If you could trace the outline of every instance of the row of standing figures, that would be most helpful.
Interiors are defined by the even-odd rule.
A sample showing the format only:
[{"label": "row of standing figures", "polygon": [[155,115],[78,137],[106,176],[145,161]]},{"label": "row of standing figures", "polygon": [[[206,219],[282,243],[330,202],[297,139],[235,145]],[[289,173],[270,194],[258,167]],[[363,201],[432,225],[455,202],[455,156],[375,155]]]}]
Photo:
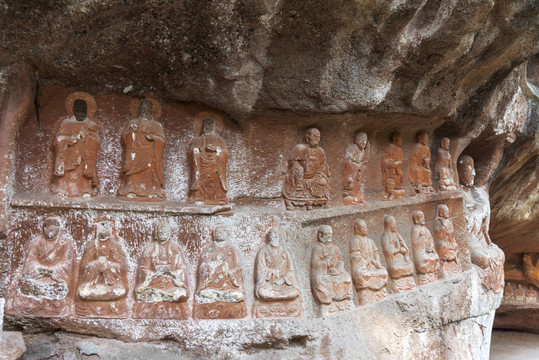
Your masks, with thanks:
[{"label": "row of standing figures", "polygon": [[[339,248],[333,244],[333,231],[330,225],[320,226],[317,231],[317,242],[312,249],[310,264],[310,276],[312,293],[318,304],[322,316],[354,308],[354,287],[357,292],[360,306],[386,298],[388,292],[395,293],[413,289],[418,285],[422,285],[461,273],[458,245],[447,205],[438,205],[438,215],[434,220],[434,238],[426,226],[424,213],[414,210],[411,234],[412,252],[398,231],[395,217],[384,215],[384,229],[381,240],[386,267],[382,264],[375,242],[367,236],[367,224],[360,218],[354,222],[354,235],[349,242],[350,273],[345,269],[344,260]],[[100,222],[96,226],[95,238],[87,243],[79,263],[78,277],[74,276],[76,257],[72,242],[60,234],[60,221],[56,216],[44,220],[43,233],[31,243],[18,278],[14,282],[13,311],[28,316],[69,316],[74,299],[76,315],[83,317],[127,317],[128,271],[125,253],[113,234],[110,224]],[[145,248],[139,260],[134,291],[135,305],[134,318],[186,318],[188,310],[187,301],[190,296],[188,281],[188,267],[180,247],[172,238],[172,230],[169,222],[161,221],[156,224],[153,241]],[[194,312],[195,318],[240,318],[245,316],[245,290],[240,257],[235,246],[226,241],[228,237],[227,229],[219,224],[213,231],[213,241],[202,250],[198,267]],[[293,259],[289,251],[282,247],[278,231],[272,227],[267,236],[268,242],[258,252],[255,263],[255,317],[298,316],[302,314],[301,298]]]},{"label": "row of standing figures", "polygon": [[[52,143],[54,159],[51,192],[64,197],[90,197],[98,194],[97,155],[100,145],[100,127],[92,116],[96,109],[95,100],[88,93],[76,92],[67,97],[66,106],[69,116],[61,121]],[[163,127],[156,119],[161,112],[159,103],[153,99],[144,99],[139,102],[138,117],[130,121],[122,133],[121,140],[124,150],[120,186],[116,195],[121,199],[131,201],[165,201],[163,151],[166,143]],[[305,142],[297,145],[288,161],[282,193],[287,210],[297,207],[327,207],[330,196],[330,173],[325,152],[320,145],[320,132],[316,127],[306,131]],[[192,204],[223,205],[228,203],[227,169],[229,152],[225,141],[216,131],[215,120],[208,114],[202,121],[202,134],[193,140],[189,150],[191,177],[188,198]],[[365,132],[357,132],[353,143],[348,146],[344,160],[342,194],[345,205],[365,204],[363,193],[370,148]],[[395,131],[390,134],[390,144],[384,149],[381,162],[383,191],[386,199],[391,200],[404,197],[402,135]],[[434,193],[430,163],[431,159],[427,132],[421,131],[416,134],[416,141],[408,157],[407,175],[413,190],[412,195],[424,195]],[[438,153],[435,172],[439,191],[456,191],[455,175],[449,150],[450,140],[443,137]]]}]

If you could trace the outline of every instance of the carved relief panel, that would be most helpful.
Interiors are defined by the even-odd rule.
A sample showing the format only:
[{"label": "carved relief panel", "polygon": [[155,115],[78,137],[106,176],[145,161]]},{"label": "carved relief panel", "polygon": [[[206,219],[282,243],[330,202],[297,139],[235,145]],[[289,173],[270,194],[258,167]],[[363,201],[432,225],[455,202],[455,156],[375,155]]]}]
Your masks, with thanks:
[{"label": "carved relief panel", "polygon": [[411,150],[408,159],[408,178],[412,186],[412,195],[425,195],[434,193],[434,190],[432,186],[432,172],[430,169],[431,154],[428,146],[428,133],[425,131],[421,131],[416,134],[416,141]]},{"label": "carved relief panel", "polygon": [[452,222],[449,215],[449,209],[446,205],[440,204],[437,209],[437,216],[434,221],[434,235],[438,254],[440,258],[441,268],[441,274],[443,278],[454,276],[461,272],[461,268],[459,262],[459,254],[458,245],[455,238],[455,234]]},{"label": "carved relief panel", "polygon": [[343,192],[342,191],[344,205],[366,205],[363,192],[366,179],[370,148],[367,136],[364,132],[358,132],[355,136],[353,144],[348,145],[347,151],[344,159],[342,184]]},{"label": "carved relief panel", "polygon": [[425,225],[425,217],[422,211],[415,210],[412,215],[414,225],[412,226],[411,237],[413,251],[414,263],[418,279],[418,285],[423,285],[437,280],[439,276],[439,255],[436,253],[434,241],[431,233]]},{"label": "carved relief panel", "polygon": [[382,183],[385,200],[393,200],[404,197],[405,193],[403,187],[403,152],[401,147],[402,145],[402,135],[396,131],[390,133],[390,139],[391,143],[384,148],[382,155],[381,165],[382,169]]},{"label": "carved relief panel", "polygon": [[455,175],[453,167],[452,159],[451,155],[449,151],[450,145],[450,139],[446,137],[441,139],[440,148],[438,149],[436,166],[435,168],[436,178],[438,182],[438,187],[440,191],[453,191],[458,189],[455,182]]}]

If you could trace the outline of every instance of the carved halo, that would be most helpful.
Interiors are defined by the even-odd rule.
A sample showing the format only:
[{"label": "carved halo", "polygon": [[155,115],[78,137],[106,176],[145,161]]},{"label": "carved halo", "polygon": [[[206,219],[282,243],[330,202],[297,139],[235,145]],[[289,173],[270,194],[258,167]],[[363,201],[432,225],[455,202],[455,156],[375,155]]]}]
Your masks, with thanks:
[{"label": "carved halo", "polygon": [[223,121],[221,116],[213,112],[209,111],[203,111],[198,113],[195,117],[193,121],[193,125],[195,133],[197,136],[202,134],[203,120],[208,117],[210,117],[214,119],[215,123],[215,131],[218,135],[221,131],[223,127]]},{"label": "carved halo", "polygon": [[65,104],[68,115],[70,117],[74,116],[73,108],[73,104],[76,99],[86,100],[87,105],[87,117],[92,118],[95,113],[97,109],[97,105],[94,97],[89,94],[85,92],[74,92],[69,95],[66,100]]},{"label": "carved halo", "polygon": [[[130,102],[129,107],[129,113],[131,114],[132,118],[138,118],[139,114],[139,111],[140,103],[143,99],[134,99]],[[162,107],[160,103],[156,100],[152,98],[148,97],[144,98],[149,100],[153,103],[152,112],[153,118],[157,120],[161,116],[162,112]]]}]

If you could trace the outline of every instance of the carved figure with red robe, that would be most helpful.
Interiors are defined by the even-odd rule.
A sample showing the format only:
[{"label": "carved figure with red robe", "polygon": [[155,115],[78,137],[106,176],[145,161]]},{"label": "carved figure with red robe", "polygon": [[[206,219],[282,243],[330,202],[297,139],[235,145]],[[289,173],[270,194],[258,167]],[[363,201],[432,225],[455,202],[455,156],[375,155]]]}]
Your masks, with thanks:
[{"label": "carved figure with red robe", "polygon": [[367,226],[364,220],[360,219],[354,223],[354,236],[350,239],[349,251],[352,279],[359,298],[359,304],[363,305],[381,300],[387,296],[388,272],[382,264],[380,258],[378,250],[373,240],[367,237]]},{"label": "carved figure with red robe", "polygon": [[402,236],[398,233],[396,221],[394,217],[389,215],[384,215],[384,231],[382,235],[381,242],[388,272],[390,278],[389,287],[390,292],[397,293],[413,289],[416,287],[414,277],[414,265],[410,259],[408,247]]},{"label": "carved figure with red robe", "polygon": [[425,218],[424,213],[418,210],[413,212],[412,216],[414,224],[411,230],[411,236],[413,253],[415,269],[418,276],[418,285],[423,285],[437,280],[439,276],[439,255],[436,253],[434,241],[431,233],[425,225]]},{"label": "carved figure with red robe", "polygon": [[438,187],[440,191],[453,191],[457,189],[454,176],[454,172],[451,155],[449,151],[450,143],[450,139],[446,137],[441,139],[441,145],[437,153],[437,161],[435,169],[436,176],[438,183]]},{"label": "carved figure with red robe", "polygon": [[412,186],[412,195],[424,195],[434,193],[434,190],[432,186],[432,172],[430,169],[431,154],[428,145],[428,133],[425,131],[421,131],[416,134],[416,142],[413,146],[408,159],[408,178]]},{"label": "carved figure with red robe", "polygon": [[288,168],[286,172],[283,188],[283,196],[287,210],[293,210],[295,206],[306,206],[307,210],[311,210],[315,206],[320,206],[327,207],[327,203],[330,198],[329,179],[331,175],[324,150],[319,146],[320,138],[320,131],[315,128],[309,128],[306,134],[306,143],[297,145],[294,149],[291,157],[288,161]]},{"label": "carved figure with red robe", "polygon": [[445,204],[440,204],[437,209],[437,216],[434,221],[434,235],[437,252],[439,256],[441,264],[441,273],[443,278],[454,276],[461,272],[461,268],[458,260],[459,254],[458,245],[455,238],[455,234],[452,221],[449,216],[449,209]]},{"label": "carved figure with red robe", "polygon": [[189,152],[191,164],[191,183],[190,188],[189,201],[197,204],[222,205],[228,203],[227,194],[228,189],[227,182],[227,171],[228,151],[227,146],[223,138],[219,135],[215,133],[215,122],[213,118],[208,117],[203,120],[203,130],[201,136],[195,138],[191,144]]},{"label": "carved figure with red robe", "polygon": [[29,246],[15,296],[14,305],[14,310],[26,315],[59,317],[68,315],[71,311],[72,281],[75,253],[71,241],[60,235],[60,223],[57,217],[47,217],[43,225],[43,235],[39,235]]},{"label": "carved figure with red robe", "polygon": [[177,243],[171,239],[171,229],[169,224],[165,222],[160,222],[155,226],[154,239],[144,250],[139,262],[135,292],[135,297],[138,302],[183,302],[187,300],[189,293],[187,278],[187,264]]},{"label": "carved figure with red robe", "polygon": [[345,205],[354,205],[365,204],[363,191],[366,178],[366,171],[368,162],[370,147],[367,136],[364,132],[358,132],[354,139],[354,143],[349,145],[346,152],[343,169],[343,200]]},{"label": "carved figure with red robe", "polygon": [[404,197],[405,193],[403,188],[402,179],[403,174],[402,170],[403,152],[401,147],[402,143],[402,135],[397,131],[392,131],[390,135],[390,140],[391,142],[383,151],[381,163],[382,171],[382,182],[385,198],[388,200],[392,200]]},{"label": "carved figure with red robe", "polygon": [[332,243],[333,239],[333,232],[331,226],[327,225],[323,225],[318,228],[318,241],[314,246],[311,253],[311,286],[314,297],[320,305],[320,315],[325,316],[338,311],[353,309],[353,293],[352,280],[350,274],[345,270],[343,257],[338,247]]},{"label": "carved figure with red robe", "polygon": [[125,254],[120,245],[113,237],[110,225],[106,223],[99,223],[96,227],[96,231],[95,238],[90,241],[85,249],[80,262],[80,272],[77,293],[80,299],[84,301],[114,301],[119,300],[125,297],[127,292],[127,270]]},{"label": "carved figure with red robe", "polygon": [[122,137],[122,143],[124,147],[124,160],[122,168],[121,183],[117,196],[124,200],[137,201],[161,201],[165,200],[165,196],[162,190],[164,185],[164,176],[163,153],[165,142],[165,135],[162,125],[153,118],[152,110],[154,105],[150,99],[144,99],[140,103],[139,117],[130,121],[128,125],[123,132]]},{"label": "carved figure with red robe", "polygon": [[537,304],[537,294],[535,290],[534,289],[533,285],[529,285],[528,288],[528,290],[526,292],[526,302],[530,304]]},{"label": "carved figure with red robe", "polygon": [[54,169],[52,182],[50,188],[52,193],[67,197],[88,197],[97,195],[98,189],[98,179],[96,167],[96,160],[100,145],[99,125],[88,117],[88,105],[85,100],[76,98],[73,102],[73,116],[66,118],[61,122],[53,140],[52,147],[54,155]]}]

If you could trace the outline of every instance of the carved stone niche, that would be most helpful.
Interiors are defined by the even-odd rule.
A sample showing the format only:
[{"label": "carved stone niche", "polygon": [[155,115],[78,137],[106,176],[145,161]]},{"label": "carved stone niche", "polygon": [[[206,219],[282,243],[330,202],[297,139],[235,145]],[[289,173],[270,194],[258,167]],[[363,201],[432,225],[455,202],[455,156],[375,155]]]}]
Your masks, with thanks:
[{"label": "carved stone niche", "polygon": [[439,257],[435,249],[434,240],[430,231],[425,225],[425,217],[422,211],[417,210],[413,212],[412,216],[414,224],[411,230],[411,237],[414,261],[414,263],[418,279],[418,285],[423,285],[438,280],[440,267],[439,264]]},{"label": "carved stone niche", "polygon": [[392,131],[390,134],[390,139],[391,143],[384,148],[381,161],[382,175],[382,183],[384,196],[386,200],[393,200],[405,197],[405,192],[403,186],[403,152],[401,147],[402,145],[402,135],[397,131]]},{"label": "carved stone niche", "polygon": [[253,308],[253,312],[255,316],[260,318],[271,317],[298,317],[302,315],[303,309],[293,260],[290,253],[280,245],[279,235],[275,229],[271,229],[267,235],[268,243],[261,248],[256,256],[255,265],[255,302]]},{"label": "carved stone niche", "polygon": [[213,231],[213,241],[204,248],[200,257],[198,269],[198,278],[197,289],[195,294],[194,315],[193,317],[197,319],[238,319],[246,316],[245,293],[242,269],[238,253],[236,249],[233,245],[226,243],[227,233],[226,229],[223,225],[219,225]]},{"label": "carved stone niche", "polygon": [[439,204],[437,210],[437,216],[434,221],[434,236],[438,255],[440,259],[441,269],[441,277],[446,278],[454,276],[461,272],[461,267],[459,261],[459,254],[458,245],[455,238],[455,233],[453,224],[450,218],[449,208],[443,204]]},{"label": "carved stone niche", "polygon": [[416,141],[411,150],[408,159],[408,178],[412,186],[412,195],[426,195],[434,193],[434,189],[432,185],[432,172],[430,169],[431,154],[428,145],[428,133],[425,131],[419,131],[416,135]]},{"label": "carved stone niche", "polygon": [[390,280],[388,288],[391,293],[399,293],[405,291],[414,289],[416,286],[414,278],[414,265],[410,259],[408,247],[402,236],[398,233],[396,221],[394,217],[389,215],[384,215],[384,231],[382,235],[381,242],[383,251]]},{"label": "carved stone niche", "polygon": [[356,290],[358,294],[358,301],[359,305],[364,305],[378,301],[387,297],[388,272],[382,264],[380,258],[378,250],[373,240],[367,237],[367,226],[365,220],[359,219],[354,224],[354,235],[351,239],[349,245],[349,251],[352,279]]},{"label": "carved stone niche", "polygon": [[53,175],[50,187],[51,192],[63,197],[89,197],[97,195],[99,182],[97,174],[96,162],[100,144],[100,126],[93,116],[97,108],[95,100],[91,95],[83,92],[74,92],[67,97],[65,105],[69,117],[61,119],[52,140],[51,147],[53,155]]},{"label": "carved stone niche", "polygon": [[58,217],[47,217],[43,224],[43,234],[36,237],[28,248],[22,271],[17,281],[17,285],[13,298],[13,309],[15,313],[23,316],[56,317],[65,317],[70,315],[72,311],[73,288],[72,284],[75,255],[73,245],[70,240],[61,235],[61,225]]},{"label": "carved stone niche", "polygon": [[287,210],[292,210],[296,207],[306,207],[307,210],[311,210],[314,206],[319,207],[328,207],[328,202],[330,198],[330,191],[329,180],[331,176],[325,152],[319,145],[320,141],[320,131],[314,127],[307,130],[304,143],[296,145],[288,162],[288,167],[285,176],[282,193]]},{"label": "carved stone niche", "polygon": [[187,275],[188,268],[179,245],[172,238],[172,228],[166,221],[160,221],[155,225],[154,239],[144,250],[139,261],[135,290],[134,317],[139,318],[164,319],[187,319],[190,313],[188,304],[189,290]]},{"label": "carved stone niche", "polygon": [[78,284],[75,299],[76,314],[81,317],[98,318],[126,318],[128,311],[125,299],[128,291],[126,256],[118,241],[114,238],[113,231],[110,224],[105,222],[96,224],[95,236],[87,243],[80,262]]},{"label": "carved stone niche", "polygon": [[368,142],[367,135],[363,132],[359,132],[355,135],[353,144],[349,144],[344,158],[342,183],[343,193],[342,191],[344,205],[366,205],[363,192],[367,174],[367,168],[370,150],[370,143]]},{"label": "carved stone niche", "polygon": [[319,306],[319,316],[326,316],[331,315],[342,311],[354,309],[354,294],[351,276],[344,268],[344,261],[341,253],[338,247],[332,243],[333,239],[333,231],[330,225],[323,225],[318,228],[317,235],[317,242],[313,247],[311,254],[311,287],[313,295]]},{"label": "carved stone niche", "polygon": [[162,126],[157,120],[161,113],[161,106],[155,99],[144,99],[139,102],[135,101],[139,106],[138,117],[130,121],[122,133],[121,140],[124,150],[124,159],[121,172],[121,184],[117,194],[118,198],[129,201],[164,201],[166,196],[163,192],[164,182],[164,173],[163,152],[165,144],[165,134]]}]

